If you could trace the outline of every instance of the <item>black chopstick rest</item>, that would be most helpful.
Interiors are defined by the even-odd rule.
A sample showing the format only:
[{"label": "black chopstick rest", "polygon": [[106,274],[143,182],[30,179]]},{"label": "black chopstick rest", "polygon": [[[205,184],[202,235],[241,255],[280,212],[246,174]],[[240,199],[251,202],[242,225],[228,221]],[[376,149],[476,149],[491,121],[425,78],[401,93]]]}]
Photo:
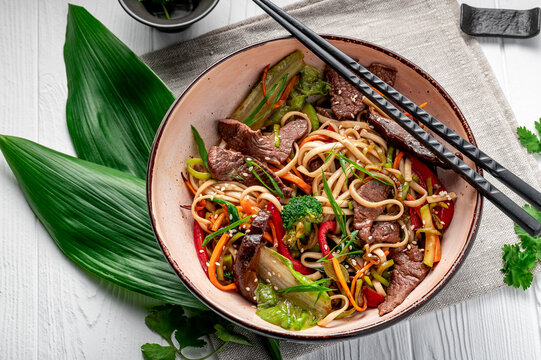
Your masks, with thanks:
[{"label": "black chopstick rest", "polygon": [[539,7],[527,10],[496,9],[480,8],[473,7],[466,4],[461,4],[461,13],[460,26],[463,32],[470,35],[475,36],[504,37],[515,38],[528,38],[536,36],[540,33],[541,11]]}]

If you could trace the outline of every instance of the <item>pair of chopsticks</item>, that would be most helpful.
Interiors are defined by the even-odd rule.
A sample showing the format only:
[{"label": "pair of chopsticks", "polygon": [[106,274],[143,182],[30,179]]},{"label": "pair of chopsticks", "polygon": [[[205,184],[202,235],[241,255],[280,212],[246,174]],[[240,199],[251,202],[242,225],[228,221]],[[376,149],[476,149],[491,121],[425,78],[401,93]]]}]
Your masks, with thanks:
[{"label": "pair of chopsticks", "polygon": [[400,125],[471,185],[481,194],[495,205],[505,214],[532,236],[539,236],[541,232],[541,223],[530,215],[453,153],[445,147],[402,112],[392,103],[372,89],[367,83],[371,85],[390,100],[402,108],[439,136],[511,189],[536,208],[541,210],[541,193],[528,184],[483,152],[425,111],[385,82],[380,79],[350,57],[342,52],[296,19],[268,0],[252,0],[317,56],[344,78],[348,81],[381,110]]}]

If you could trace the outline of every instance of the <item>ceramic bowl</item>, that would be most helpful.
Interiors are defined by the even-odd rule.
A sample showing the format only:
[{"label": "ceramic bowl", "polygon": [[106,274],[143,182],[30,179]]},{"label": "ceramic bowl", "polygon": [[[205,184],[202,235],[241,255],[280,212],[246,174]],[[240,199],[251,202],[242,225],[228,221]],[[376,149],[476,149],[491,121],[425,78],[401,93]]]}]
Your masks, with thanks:
[{"label": "ceramic bowl", "polygon": [[132,17],[136,20],[144,24],[165,32],[175,32],[183,30],[203,18],[211,12],[217,4],[219,0],[194,0],[194,10],[190,13],[180,17],[176,17],[173,13],[171,19],[162,18],[154,15],[148,11],[144,4],[139,0],[118,0],[123,9]]},{"label": "ceramic bowl", "polygon": [[[218,143],[216,124],[218,119],[227,118],[248,93],[251,87],[259,81],[262,70],[266,64],[275,63],[296,49],[304,50],[306,63],[323,70],[323,63],[293,38],[282,38],[250,46],[234,53],[215,64],[198,77],[175,102],[165,117],[158,131],[151,153],[148,170],[147,193],[150,217],[156,237],[166,257],[183,282],[202,302],[222,316],[253,331],[270,336],[299,341],[312,341],[342,338],[363,334],[386,327],[421,307],[445,285],[461,265],[473,242],[479,223],[482,199],[473,188],[451,171],[438,170],[439,176],[448,189],[457,193],[459,197],[455,206],[455,216],[442,241],[442,258],[425,279],[395,310],[381,318],[375,309],[344,319],[335,321],[325,328],[316,326],[302,331],[290,331],[266,322],[257,316],[254,308],[240,294],[220,291],[211,284],[200,266],[193,244],[193,220],[189,211],[181,209],[179,205],[191,203],[191,196],[181,180],[181,172],[185,170],[185,161],[198,153],[190,131],[190,124],[196,126],[208,146]],[[366,66],[375,61],[392,66],[399,71],[395,87],[409,98],[418,103],[428,102],[426,110],[475,145],[475,140],[469,126],[455,103],[436,81],[417,66],[395,53],[368,42],[331,36],[327,39],[340,49]],[[467,161],[475,169],[473,162]]]}]

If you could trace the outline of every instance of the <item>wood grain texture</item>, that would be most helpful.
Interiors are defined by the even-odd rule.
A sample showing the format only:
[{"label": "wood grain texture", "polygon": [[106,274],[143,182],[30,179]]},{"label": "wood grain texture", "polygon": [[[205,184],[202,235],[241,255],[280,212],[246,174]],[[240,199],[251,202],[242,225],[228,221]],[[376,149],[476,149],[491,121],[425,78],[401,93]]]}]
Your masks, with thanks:
[{"label": "wood grain texture", "polygon": [[[139,348],[144,342],[159,342],[158,336],[150,332],[144,325],[145,306],[151,305],[153,301],[106,283],[87,274],[64,257],[28,208],[5,161],[0,159],[0,232],[1,236],[0,269],[0,359],[142,359]],[[365,337],[344,342],[300,359],[516,359],[541,359],[541,279],[537,278],[534,289],[524,292],[508,288],[398,324],[388,329]],[[0,72],[0,95],[2,99],[0,133],[22,136],[73,155],[65,123],[66,80],[62,54],[68,0],[35,1],[27,0],[15,1],[1,0],[0,42],[2,49]],[[521,125],[533,128],[533,122],[541,116],[539,89],[541,81],[541,37],[528,40],[481,40],[481,44]],[[262,13],[250,0],[222,0],[210,15],[181,34],[164,34],[144,26],[126,15],[115,0],[79,0],[70,2],[84,6],[138,54],[153,50]],[[538,0],[516,1],[475,0],[467,2],[474,6],[527,7],[538,6]],[[294,0],[275,1],[280,5],[287,5]]]}]

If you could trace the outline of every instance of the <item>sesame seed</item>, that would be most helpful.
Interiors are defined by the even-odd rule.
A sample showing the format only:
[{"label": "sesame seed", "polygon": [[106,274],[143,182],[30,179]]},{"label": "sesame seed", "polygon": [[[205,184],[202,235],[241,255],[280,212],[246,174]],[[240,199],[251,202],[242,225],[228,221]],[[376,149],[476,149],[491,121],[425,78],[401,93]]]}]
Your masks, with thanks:
[{"label": "sesame seed", "polygon": [[256,279],[255,277],[254,282],[257,283],[258,281],[257,277]]},{"label": "sesame seed", "polygon": [[210,265],[210,263],[208,262],[206,262],[206,266],[209,267]]},{"label": "sesame seed", "polygon": [[252,161],[252,159],[248,157],[245,159],[248,161]]},{"label": "sesame seed", "polygon": [[250,291],[250,288],[248,287],[244,288],[247,290],[245,291]]},{"label": "sesame seed", "polygon": [[253,171],[253,166],[249,167],[248,169],[250,172]]},{"label": "sesame seed", "polygon": [[373,239],[373,236],[369,236],[368,239],[371,240]]},{"label": "sesame seed", "polygon": [[412,241],[413,246],[414,245],[417,245],[417,241]]},{"label": "sesame seed", "polygon": [[266,160],[267,161],[271,160],[270,159],[270,157],[267,156],[263,158]]},{"label": "sesame seed", "polygon": [[245,172],[241,175],[248,177],[246,176],[249,176],[249,174]]},{"label": "sesame seed", "polygon": [[[253,296],[253,300],[255,301],[256,300],[256,296]],[[257,308],[255,305],[251,307],[256,308]]]},{"label": "sesame seed", "polygon": [[408,251],[409,250],[411,249],[411,245],[409,243],[407,246]]},{"label": "sesame seed", "polygon": [[274,290],[276,290],[277,292],[278,288],[277,286],[276,286],[274,286]]},{"label": "sesame seed", "polygon": [[205,250],[201,249],[200,248],[199,253],[204,253],[204,251]]},{"label": "sesame seed", "polygon": [[343,92],[342,91],[340,88],[338,91],[338,95],[339,95]]},{"label": "sesame seed", "polygon": [[218,266],[221,264],[219,262],[215,262],[215,265]]},{"label": "sesame seed", "polygon": [[341,103],[338,101],[335,101],[333,104],[333,105],[337,105]]}]

